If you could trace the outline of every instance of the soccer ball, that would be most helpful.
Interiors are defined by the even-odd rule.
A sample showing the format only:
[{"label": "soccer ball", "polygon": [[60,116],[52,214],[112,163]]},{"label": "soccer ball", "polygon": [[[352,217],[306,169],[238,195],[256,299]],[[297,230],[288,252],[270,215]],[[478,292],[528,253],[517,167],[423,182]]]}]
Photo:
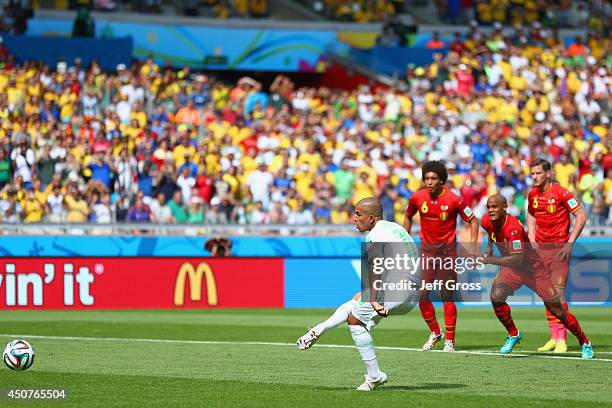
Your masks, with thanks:
[{"label": "soccer ball", "polygon": [[14,340],[7,344],[3,352],[3,361],[11,370],[22,371],[28,369],[33,365],[35,353],[31,345],[26,340]]}]

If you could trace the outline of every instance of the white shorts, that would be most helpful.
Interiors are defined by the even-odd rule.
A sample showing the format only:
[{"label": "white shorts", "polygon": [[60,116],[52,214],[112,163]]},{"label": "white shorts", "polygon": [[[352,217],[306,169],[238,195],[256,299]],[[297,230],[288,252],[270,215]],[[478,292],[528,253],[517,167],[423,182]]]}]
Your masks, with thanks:
[{"label": "white shorts", "polygon": [[[356,319],[365,324],[366,328],[370,331],[382,318],[374,309],[372,305],[369,301],[362,302],[358,300],[354,304],[351,313]],[[419,297],[418,292],[415,292],[410,299],[404,302],[384,302],[383,306],[389,309],[389,316],[406,314],[415,308],[418,303]]]},{"label": "white shorts", "polygon": [[369,301],[364,302],[357,300],[354,304],[351,313],[354,317],[365,325],[367,330],[369,330],[375,326],[382,318],[374,309],[372,305]]}]

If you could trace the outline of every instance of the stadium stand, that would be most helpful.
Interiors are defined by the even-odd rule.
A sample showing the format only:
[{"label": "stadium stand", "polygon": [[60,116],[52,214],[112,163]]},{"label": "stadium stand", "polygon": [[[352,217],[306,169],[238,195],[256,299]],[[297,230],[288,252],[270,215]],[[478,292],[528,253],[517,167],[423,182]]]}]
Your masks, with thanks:
[{"label": "stadium stand", "polygon": [[353,204],[365,196],[380,195],[388,218],[401,222],[408,197],[420,187],[419,167],[425,160],[446,160],[450,173],[450,184],[481,216],[486,196],[498,190],[511,202],[510,212],[524,219],[529,178],[528,165],[535,156],[554,160],[555,180],[578,195],[588,212],[591,227],[612,223],[612,137],[610,129],[610,42],[598,33],[565,46],[553,31],[537,28],[502,35],[500,29],[486,33],[473,26],[466,37],[458,36],[430,65],[408,68],[405,78],[410,90],[376,86],[343,91],[319,87],[297,87],[289,77],[280,74],[268,87],[248,76],[231,83],[183,68],[178,70],[159,66],[150,58],[129,66],[119,65],[114,72],[103,72],[96,63],[86,68],[79,59],[53,68],[33,61],[18,65],[7,51],[0,48],[0,140],[0,216],[3,223],[72,222],[111,223],[115,222],[216,224],[244,224],[286,223],[295,225],[348,223]]}]

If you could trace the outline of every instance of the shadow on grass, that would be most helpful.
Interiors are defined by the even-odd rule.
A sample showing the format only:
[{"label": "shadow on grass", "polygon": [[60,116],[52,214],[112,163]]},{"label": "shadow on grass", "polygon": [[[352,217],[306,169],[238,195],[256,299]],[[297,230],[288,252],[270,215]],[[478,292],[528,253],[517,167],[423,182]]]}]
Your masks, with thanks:
[{"label": "shadow on grass", "polygon": [[[468,386],[465,384],[441,383],[423,383],[425,384],[407,385],[384,385],[379,389],[375,390],[378,392],[383,391],[424,391],[437,390],[458,389],[465,388]],[[318,389],[325,390],[354,390],[354,388],[340,387],[317,387]]]},{"label": "shadow on grass", "polygon": [[447,383],[426,383],[422,384],[410,385],[398,386],[391,385],[387,386],[380,387],[382,391],[388,390],[389,391],[421,391],[438,390],[455,389],[459,389],[469,387],[465,384]]},{"label": "shadow on grass", "polygon": [[472,345],[468,345],[460,344],[462,345],[456,349],[461,350],[468,351],[472,350],[476,350],[480,351],[485,350],[489,350],[492,352],[496,350],[494,349],[499,349],[500,345],[501,344],[484,344]]}]

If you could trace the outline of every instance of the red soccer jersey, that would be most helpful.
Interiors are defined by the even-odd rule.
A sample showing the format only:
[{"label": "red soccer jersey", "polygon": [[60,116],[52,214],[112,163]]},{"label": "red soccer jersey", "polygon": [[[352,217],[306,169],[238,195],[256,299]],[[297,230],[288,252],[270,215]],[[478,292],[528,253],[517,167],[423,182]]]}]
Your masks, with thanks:
[{"label": "red soccer jersey", "polygon": [[557,184],[553,183],[547,190],[541,193],[536,188],[532,188],[529,194],[528,201],[528,211],[536,220],[536,242],[541,243],[564,243],[569,240],[570,220],[570,213],[574,213],[582,208],[580,204],[573,194],[564,188]]},{"label": "red soccer jersey", "polygon": [[531,245],[528,235],[524,227],[518,219],[514,215],[507,214],[504,222],[501,227],[494,226],[491,221],[487,213],[482,217],[481,224],[482,228],[488,233],[489,239],[495,243],[499,251],[502,256],[507,256],[511,254],[522,253],[526,254],[530,262],[534,267],[543,268],[543,263]]},{"label": "red soccer jersey", "polygon": [[472,210],[465,204],[461,198],[446,188],[444,188],[442,193],[434,199],[432,199],[427,189],[421,189],[411,196],[406,211],[406,215],[411,218],[419,211],[421,222],[421,227],[420,236],[422,241],[426,243],[456,243],[457,216],[460,215],[464,221],[469,222],[474,216]]}]

